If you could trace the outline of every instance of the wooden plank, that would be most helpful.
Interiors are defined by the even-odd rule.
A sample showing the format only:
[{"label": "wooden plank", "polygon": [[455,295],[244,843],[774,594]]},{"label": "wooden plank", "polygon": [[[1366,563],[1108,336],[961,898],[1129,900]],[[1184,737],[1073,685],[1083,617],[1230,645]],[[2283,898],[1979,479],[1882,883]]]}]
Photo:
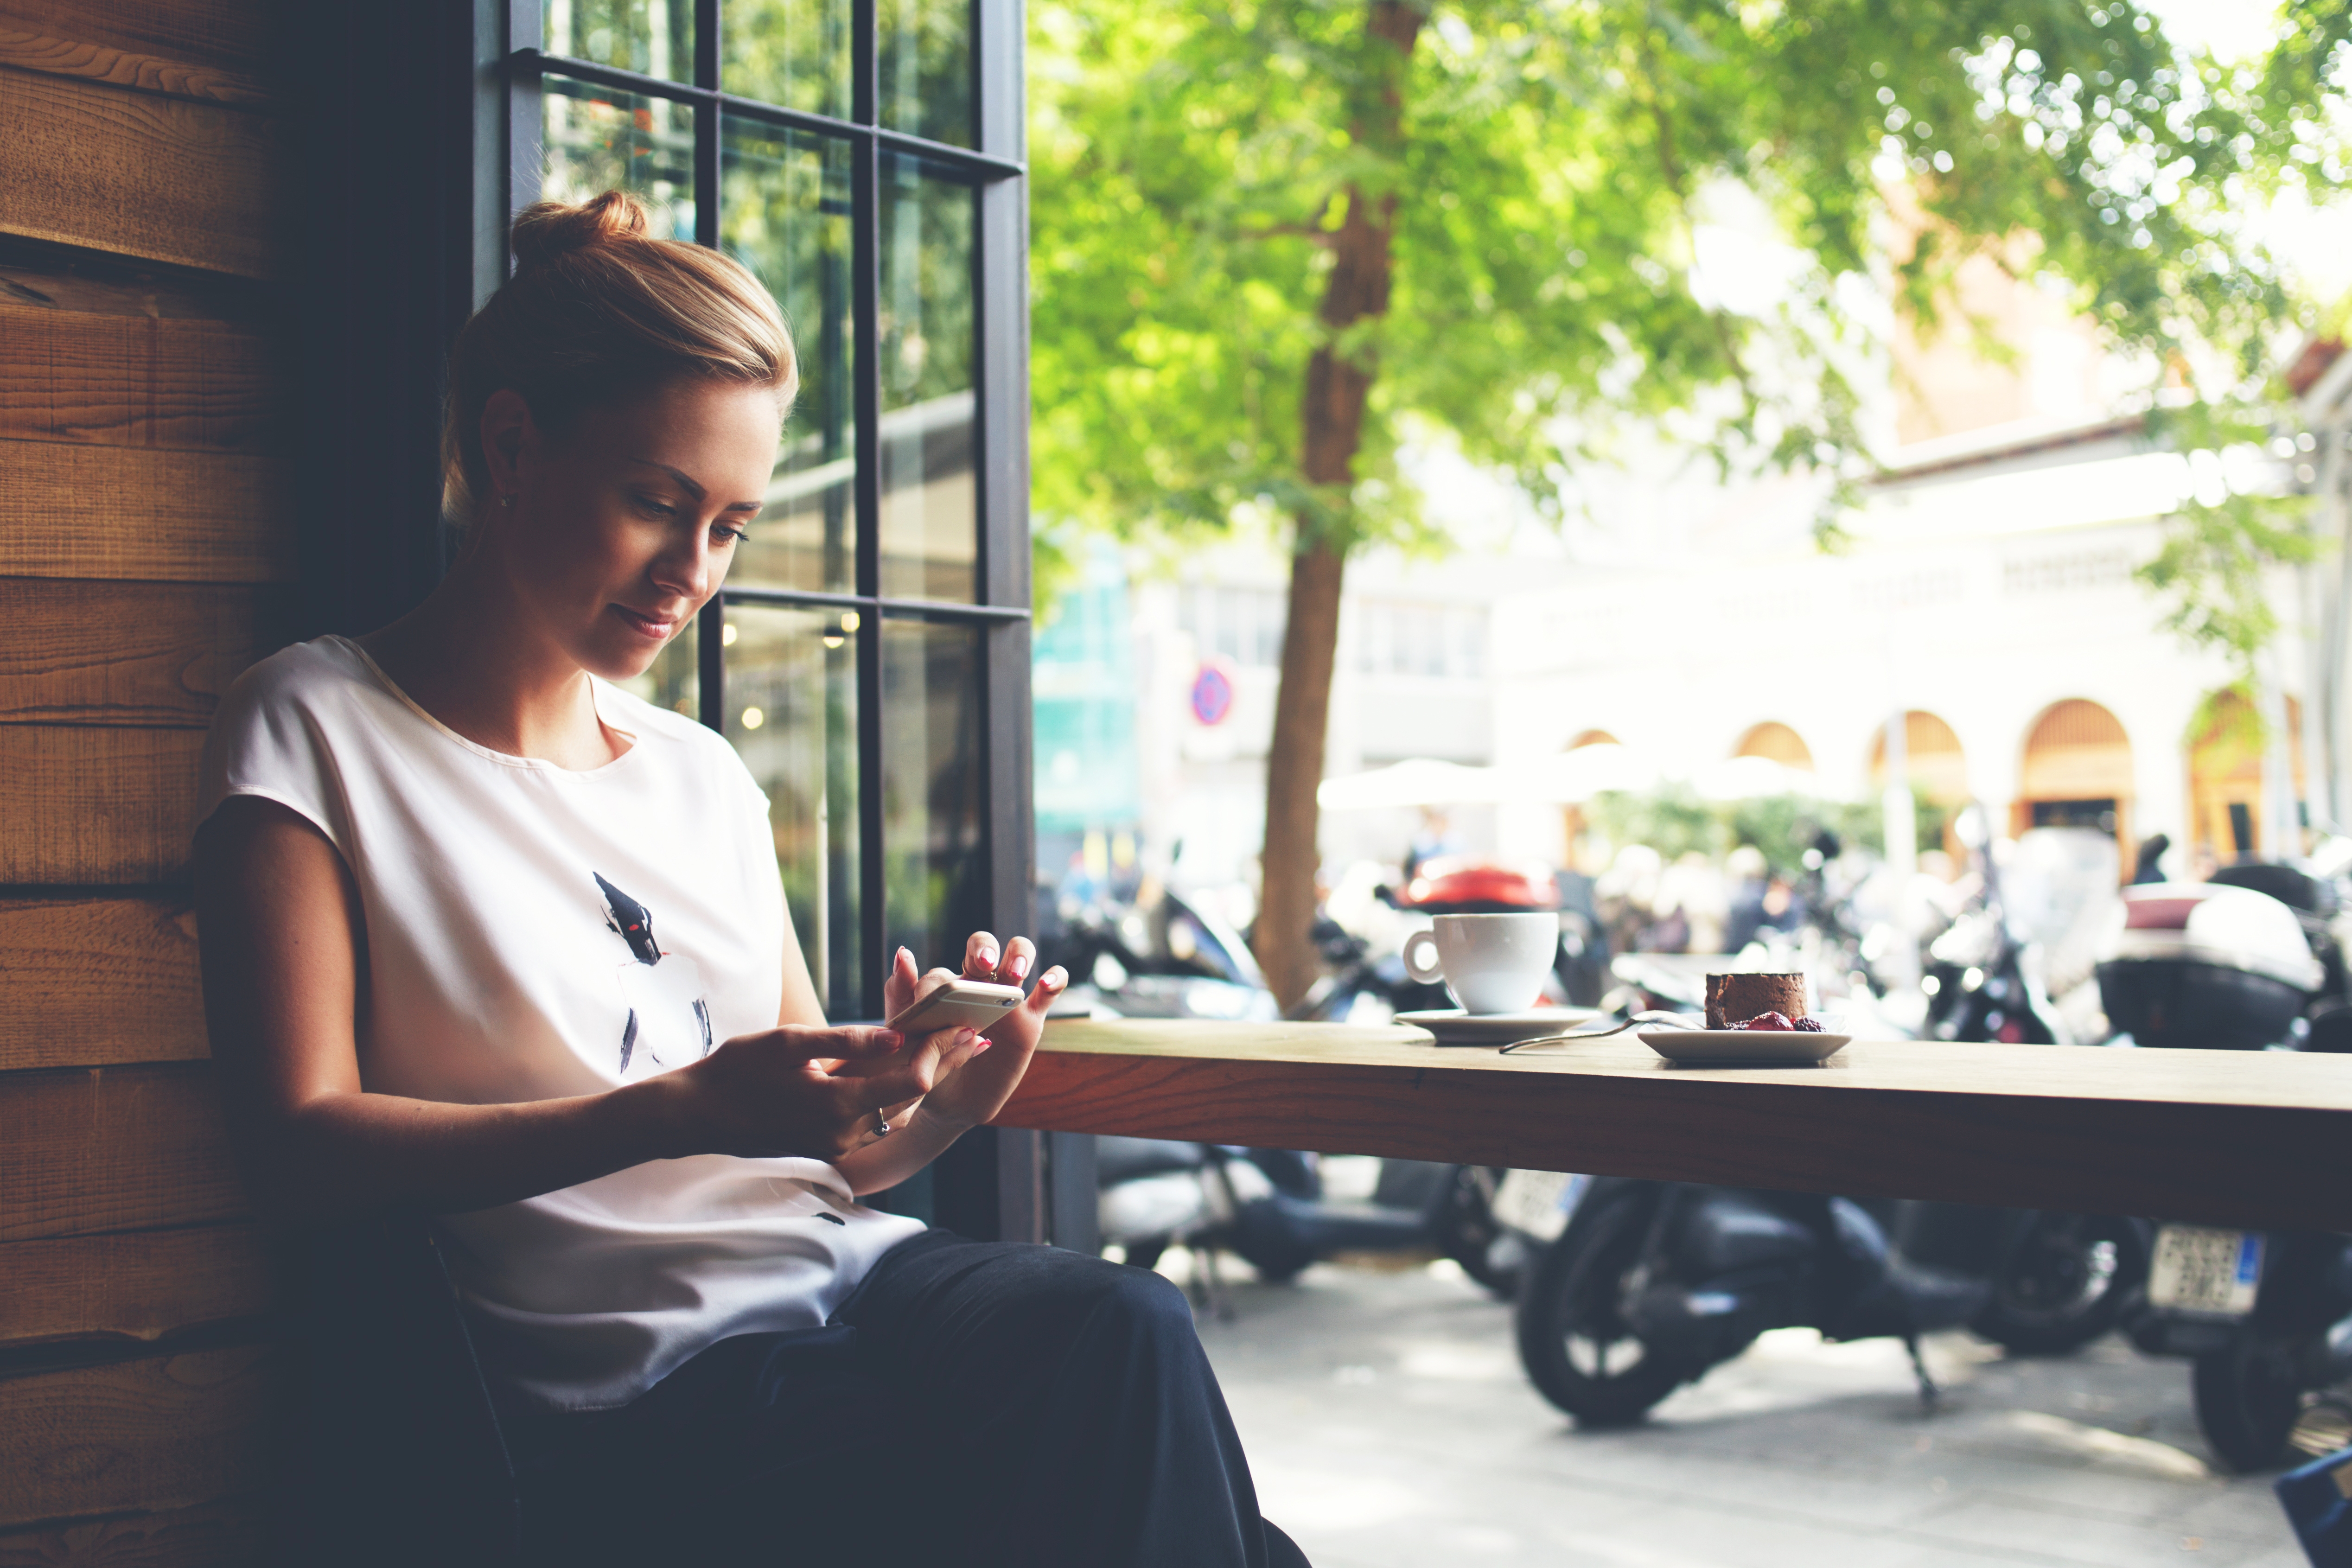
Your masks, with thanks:
[{"label": "wooden plank", "polygon": [[0,1532],[0,1568],[250,1568],[268,1561],[270,1514],[265,1497],[252,1496],[201,1504],[194,1508],[44,1525],[26,1531]]},{"label": "wooden plank", "polygon": [[291,582],[298,572],[289,470],[283,459],[261,455],[102,447],[80,443],[0,441],[0,575],[89,579],[235,583]]},{"label": "wooden plank", "polygon": [[170,0],[166,3],[123,4],[119,0],[43,0],[36,11],[17,0],[0,14],[0,62],[27,69],[181,96],[230,102],[259,102],[268,97],[264,68],[268,7],[247,0]]},{"label": "wooden plank", "polygon": [[92,728],[17,724],[0,726],[0,884],[87,886],[172,882],[184,876],[194,827],[203,733],[194,730]]},{"label": "wooden plank", "polygon": [[188,585],[0,578],[0,624],[11,631],[0,643],[0,723],[33,722],[198,728],[207,724],[221,695],[244,668],[285,642],[293,607],[289,590],[247,585]]},{"label": "wooden plank", "polygon": [[205,1058],[209,1054],[202,1009],[194,915],[184,898],[0,899],[0,971],[9,977],[5,1005],[0,1005],[0,1070],[101,1066]]},{"label": "wooden plank", "polygon": [[151,1341],[174,1330],[268,1313],[276,1303],[276,1280],[260,1236],[251,1226],[233,1225],[107,1236],[0,1243],[0,1275],[9,1285],[0,1295],[0,1346],[110,1336]]},{"label": "wooden plank", "polygon": [[261,449],[277,432],[276,377],[266,339],[258,331],[216,321],[63,310],[26,300],[23,292],[51,293],[20,279],[16,289],[0,294],[0,437],[230,451]]},{"label": "wooden plank", "polygon": [[269,322],[268,285],[243,278],[163,268],[139,259],[79,250],[0,234],[0,295],[19,305],[71,312],[211,321],[266,329]]},{"label": "wooden plank", "polygon": [[1055,1023],[1000,1124],[1854,1194],[1941,1199],[2252,1226],[2352,1231],[2352,1058],[2253,1052],[2122,1050],[1908,1041],[1855,1042],[1818,1068],[1676,1068],[1626,1036],[1506,1057],[1491,1049],[1433,1047],[1417,1031],[1319,1026],[1125,1021]]},{"label": "wooden plank", "polygon": [[226,1132],[207,1065],[189,1064],[0,1075],[0,1242],[222,1222],[243,1218],[248,1206],[229,1152]]},{"label": "wooden plank", "polygon": [[273,119],[244,110],[152,96],[99,83],[0,68],[0,232],[244,276],[267,277],[275,269],[278,226],[289,184],[284,128]]},{"label": "wooden plank", "polygon": [[272,1432],[285,1389],[284,1353],[268,1345],[207,1351],[0,1380],[0,1524],[12,1526],[127,1510],[187,1508],[233,1495],[260,1491],[270,1482]]}]

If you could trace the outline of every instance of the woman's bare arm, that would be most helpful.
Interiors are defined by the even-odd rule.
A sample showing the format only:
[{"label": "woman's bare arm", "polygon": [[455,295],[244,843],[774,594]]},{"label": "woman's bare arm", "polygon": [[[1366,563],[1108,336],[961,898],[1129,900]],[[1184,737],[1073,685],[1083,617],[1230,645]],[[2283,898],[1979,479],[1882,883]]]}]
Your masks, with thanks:
[{"label": "woman's bare arm", "polygon": [[224,803],[196,837],[195,868],[207,1023],[231,1126],[258,1208],[283,1221],[304,1223],[391,1210],[440,1213],[486,1207],[574,1184],[645,1161],[705,1152],[841,1158],[870,1139],[877,1110],[927,1092],[940,1064],[928,1041],[908,1051],[887,1030],[795,1026],[735,1038],[693,1066],[598,1094],[516,1104],[465,1106],[365,1092],[360,1083],[355,1040],[366,938],[356,889],[338,852],[315,826],[274,802],[240,796]]}]

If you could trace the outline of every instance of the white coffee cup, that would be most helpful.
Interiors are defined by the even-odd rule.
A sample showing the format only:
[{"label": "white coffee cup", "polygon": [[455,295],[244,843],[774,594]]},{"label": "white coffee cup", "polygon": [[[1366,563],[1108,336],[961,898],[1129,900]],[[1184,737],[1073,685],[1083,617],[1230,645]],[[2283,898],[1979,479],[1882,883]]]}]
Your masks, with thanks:
[{"label": "white coffee cup", "polygon": [[1551,971],[1559,939],[1559,917],[1549,911],[1436,915],[1433,931],[1415,931],[1404,942],[1401,957],[1412,979],[1426,984],[1443,979],[1467,1014],[1507,1014],[1537,1006],[1544,976]]}]

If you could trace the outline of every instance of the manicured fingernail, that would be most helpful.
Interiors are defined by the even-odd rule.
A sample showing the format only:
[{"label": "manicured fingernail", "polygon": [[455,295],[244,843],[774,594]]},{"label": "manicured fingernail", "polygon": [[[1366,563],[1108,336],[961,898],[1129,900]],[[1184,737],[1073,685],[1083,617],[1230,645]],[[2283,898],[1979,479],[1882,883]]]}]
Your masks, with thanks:
[{"label": "manicured fingernail", "polygon": [[913,960],[910,951],[902,945],[898,951],[895,962],[901,962],[912,965]]},{"label": "manicured fingernail", "polygon": [[1025,977],[1030,968],[1030,959],[1025,955],[1016,955],[1011,962],[1010,972],[1014,980],[1018,981]]},{"label": "manicured fingernail", "polygon": [[976,1029],[963,1028],[959,1030],[954,1042],[955,1048],[961,1048],[971,1046],[979,1037]]},{"label": "manicured fingernail", "polygon": [[1044,988],[1058,991],[1067,984],[1067,975],[1060,966],[1056,965],[1040,977],[1039,985]]},{"label": "manicured fingernail", "polygon": [[982,1037],[970,1054],[973,1057],[983,1054],[989,1049],[993,1042]]},{"label": "manicured fingernail", "polygon": [[896,1030],[882,1029],[877,1031],[875,1038],[877,1044],[887,1049],[895,1050],[902,1047],[905,1043],[903,1034]]}]

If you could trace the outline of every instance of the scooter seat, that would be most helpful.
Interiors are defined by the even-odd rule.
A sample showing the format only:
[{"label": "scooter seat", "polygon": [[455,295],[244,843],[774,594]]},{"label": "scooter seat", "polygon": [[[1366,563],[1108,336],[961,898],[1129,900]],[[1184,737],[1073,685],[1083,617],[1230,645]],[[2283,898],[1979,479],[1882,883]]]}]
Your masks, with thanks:
[{"label": "scooter seat", "polygon": [[1148,1175],[1200,1169],[1206,1162],[1202,1145],[1193,1142],[1157,1140],[1103,1134],[1096,1139],[1097,1182],[1099,1186]]}]

